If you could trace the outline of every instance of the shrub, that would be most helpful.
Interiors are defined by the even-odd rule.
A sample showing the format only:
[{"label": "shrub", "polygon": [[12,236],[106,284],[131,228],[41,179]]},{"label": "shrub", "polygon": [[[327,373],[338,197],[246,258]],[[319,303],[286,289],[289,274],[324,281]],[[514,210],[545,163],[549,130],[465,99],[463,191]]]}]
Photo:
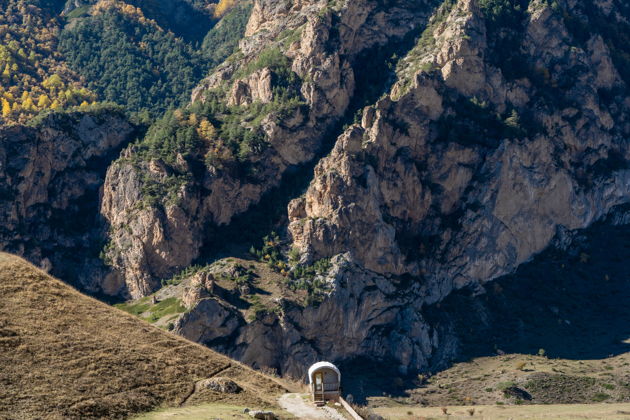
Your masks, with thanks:
[{"label": "shrub", "polygon": [[278,47],[272,47],[264,50],[259,54],[257,58],[237,71],[234,76],[235,79],[240,79],[248,76],[260,69],[268,68],[272,71],[284,74],[285,73],[290,72],[290,61]]},{"label": "shrub", "polygon": [[209,265],[205,266],[197,265],[193,265],[186,268],[180,272],[169,279],[163,279],[161,282],[163,286],[172,285],[176,285],[180,284],[183,280],[203,271],[207,271],[210,267]]}]

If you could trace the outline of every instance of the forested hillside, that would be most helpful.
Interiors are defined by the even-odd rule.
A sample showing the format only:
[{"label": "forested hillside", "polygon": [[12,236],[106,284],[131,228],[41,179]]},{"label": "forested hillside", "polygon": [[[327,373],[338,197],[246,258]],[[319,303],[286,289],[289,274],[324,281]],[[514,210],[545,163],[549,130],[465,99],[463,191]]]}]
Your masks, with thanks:
[{"label": "forested hillside", "polygon": [[57,51],[57,39],[61,26],[61,21],[55,14],[57,4],[49,0],[6,0],[0,3],[0,64],[1,81],[0,90],[3,122],[23,122],[42,110],[55,109],[92,103],[96,98],[95,94],[86,89],[82,79],[65,64],[63,56]]},{"label": "forested hillside", "polygon": [[[166,109],[186,103],[192,89],[208,72],[213,66],[232,52],[236,42],[242,35],[247,16],[230,19],[237,24],[219,26],[209,34],[202,51],[198,46],[214,22],[213,11],[204,12],[183,1],[187,6],[186,12],[179,10],[192,18],[188,27],[182,27],[182,19],[159,12],[158,2],[125,2],[118,0],[104,0],[89,8],[76,9],[69,13],[69,23],[60,35],[60,47],[70,66],[89,81],[88,85],[104,100],[125,105],[130,112],[148,111],[154,117],[162,114]],[[239,8],[244,16],[249,9]],[[143,5],[138,8],[132,4]]]},{"label": "forested hillside", "polygon": [[[145,116],[157,117],[167,109],[185,104],[193,87],[217,64],[231,54],[242,35],[251,9],[251,1],[222,0],[218,3],[204,0],[163,1],[159,0],[67,0],[5,0],[0,3],[0,109],[3,123],[23,123],[43,111],[85,106],[97,102],[116,102],[132,113],[144,112]],[[216,25],[224,16],[228,23]]]},{"label": "forested hillside", "polygon": [[163,29],[153,20],[146,18],[141,9],[119,1],[103,1],[94,6],[89,16],[79,19],[62,32],[60,39],[60,48],[67,58],[69,65],[88,79],[90,85],[103,99],[120,103],[126,105],[131,112],[149,108],[156,113],[185,100],[193,86],[207,71],[208,67],[199,53],[181,39]]}]

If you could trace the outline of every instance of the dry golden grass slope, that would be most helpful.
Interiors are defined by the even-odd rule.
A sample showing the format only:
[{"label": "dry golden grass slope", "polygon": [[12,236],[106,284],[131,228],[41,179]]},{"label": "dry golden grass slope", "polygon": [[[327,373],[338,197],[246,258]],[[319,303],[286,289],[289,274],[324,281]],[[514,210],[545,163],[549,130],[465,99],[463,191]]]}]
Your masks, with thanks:
[{"label": "dry golden grass slope", "polygon": [[[278,396],[285,389],[276,381],[212,351],[154,327],[132,316],[86,296],[39,270],[20,258],[0,252],[0,419],[26,419],[121,418],[160,407],[206,403],[211,402],[259,408],[274,408]],[[222,377],[232,379],[244,389],[239,394],[223,394],[196,386],[197,382],[210,377]]]}]

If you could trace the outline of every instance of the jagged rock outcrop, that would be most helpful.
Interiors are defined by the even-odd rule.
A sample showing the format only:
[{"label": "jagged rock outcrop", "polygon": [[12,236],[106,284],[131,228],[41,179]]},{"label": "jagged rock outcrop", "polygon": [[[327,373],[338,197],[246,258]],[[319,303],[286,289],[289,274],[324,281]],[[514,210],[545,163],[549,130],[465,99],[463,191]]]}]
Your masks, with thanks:
[{"label": "jagged rock outcrop", "polygon": [[[397,363],[402,373],[420,369],[451,344],[442,342],[436,329],[422,316],[425,306],[438,303],[458,288],[476,288],[511,271],[549,246],[553,238],[567,231],[585,228],[630,199],[630,134],[628,81],[607,31],[593,24],[586,35],[567,23],[571,16],[588,19],[584,3],[559,1],[553,8],[544,1],[532,0],[527,10],[509,9],[499,18],[473,0],[447,1],[437,10],[414,48],[397,63],[395,82],[389,93],[363,111],[361,123],[353,124],[339,136],[331,153],[318,164],[307,192],[288,206],[290,237],[304,264],[331,257],[333,267],[321,281],[330,289],[320,305],[300,305],[278,296],[278,307],[246,321],[239,308],[224,297],[198,285],[184,290],[188,312],[175,321],[174,331],[255,366],[269,366],[298,377],[316,359],[346,360],[363,356]],[[234,172],[213,163],[194,173],[201,158],[178,155],[169,163],[156,159],[138,161],[133,148],[109,170],[103,210],[112,227],[110,255],[133,296],[143,296],[159,288],[158,280],[191,263],[206,240],[205,226],[227,224],[278,183],[285,170],[315,157],[325,132],[348,110],[356,80],[353,58],[370,45],[382,45],[411,31],[409,24],[425,26],[422,13],[414,14],[400,2],[351,1],[334,10],[317,1],[275,2],[258,0],[240,51],[244,58],[240,66],[229,59],[192,94],[195,102],[215,103],[217,90],[227,94],[233,106],[275,102],[274,79],[280,75],[276,62],[287,60],[300,81],[300,97],[305,104],[280,117],[271,113],[258,120],[269,148],[246,161],[257,169],[257,182],[237,177]],[[144,191],[155,182],[173,186],[159,206],[143,206]],[[622,22],[627,11],[614,1],[607,17]],[[248,72],[261,57],[275,64]],[[193,173],[193,177],[174,185],[170,180]],[[270,72],[272,98],[268,97]]]},{"label": "jagged rock outcrop", "polygon": [[[417,298],[422,295],[422,286],[416,283],[404,294],[399,292],[403,282],[399,279],[388,279],[370,272],[349,261],[347,256],[339,255],[333,259],[331,269],[324,281],[331,286],[330,296],[318,306],[303,307],[283,298],[278,300],[279,309],[246,321],[239,311],[219,294],[198,299],[186,314],[181,315],[176,322],[174,331],[187,338],[219,350],[250,365],[258,367],[271,367],[283,374],[299,377],[304,373],[304,369],[324,355],[331,360],[346,360],[351,357],[370,355],[370,357],[398,362],[403,372],[408,368],[413,369],[425,365],[437,343],[421,314],[422,300]],[[179,286],[179,293],[189,293],[189,288]]]},{"label": "jagged rock outcrop", "polygon": [[[461,0],[450,9],[442,7],[429,26],[434,43],[421,38],[417,48],[399,63],[398,79],[390,94],[364,110],[362,122],[349,127],[338,139],[330,155],[319,163],[308,191],[288,206],[292,242],[303,254],[303,264],[332,256],[334,264],[326,279],[332,291],[319,307],[301,307],[280,301],[281,313],[267,314],[232,331],[227,343],[218,338],[202,342],[255,366],[272,366],[284,373],[300,376],[309,362],[322,358],[340,361],[362,356],[397,363],[402,372],[420,369],[458,351],[449,334],[442,334],[422,316],[425,306],[438,303],[455,290],[466,286],[483,291],[480,285],[514,270],[569,231],[584,229],[630,199],[629,104],[627,86],[602,35],[593,31],[580,47],[560,14],[542,2],[532,1],[523,16],[522,29],[509,53],[498,49],[497,30],[473,0]],[[561,4],[570,13],[579,13],[579,5]],[[185,334],[186,321],[181,320],[176,331]],[[212,311],[198,319],[213,319]]]},{"label": "jagged rock outcrop", "polygon": [[[240,44],[241,60],[227,60],[193,92],[192,102],[216,100],[237,108],[225,112],[246,112],[250,106],[274,102],[280,109],[258,116],[259,125],[248,130],[261,130],[264,145],[257,144],[251,147],[263,149],[258,153],[248,153],[246,158],[221,164],[208,164],[207,153],[214,153],[212,143],[201,152],[163,170],[153,170],[154,164],[146,161],[132,163],[135,152],[130,148],[125,158],[113,165],[108,174],[102,211],[112,228],[109,256],[116,271],[124,278],[133,297],[144,296],[159,287],[159,280],[190,264],[197,256],[202,243],[214,240],[203,236],[206,225],[224,225],[261,199],[262,195],[278,184],[287,169],[312,160],[320,149],[325,133],[346,113],[355,88],[353,62],[359,54],[371,48],[405,36],[427,18],[431,8],[424,1],[402,0],[386,5],[369,0],[340,2],[333,8],[326,0],[311,0],[296,3],[258,0],[248,25],[247,36]],[[139,209],[137,203],[142,202],[147,183],[166,183],[176,175],[184,179],[169,197],[150,207]],[[287,105],[287,99],[276,92],[287,83],[293,84],[296,79],[299,105]],[[193,172],[190,168],[202,166],[205,158],[206,170]],[[220,145],[225,139],[220,137],[211,141]]]},{"label": "jagged rock outcrop", "polygon": [[[473,1],[460,1],[435,31],[436,48],[423,59],[436,71],[416,73],[407,92],[400,83],[392,89],[398,96],[385,98],[364,112],[363,124],[351,127],[338,141],[332,153],[317,166],[314,180],[305,196],[290,206],[297,210],[290,227],[296,245],[312,260],[349,251],[354,261],[369,269],[385,275],[412,274],[430,282],[431,300],[441,299],[453,289],[475,282],[485,282],[511,271],[548,245],[558,229],[582,229],[606,214],[612,207],[630,200],[628,101],[624,81],[620,78],[599,35],[593,35],[583,49],[577,49],[560,16],[542,3],[531,2],[521,48],[524,63],[531,69],[551,69],[549,85],[532,83],[536,74],[510,81],[483,57],[499,54],[489,49],[483,17]],[[474,97],[473,113],[496,113],[513,116],[497,122],[506,128],[492,137],[473,121],[465,129],[479,129],[478,133],[453,132],[459,118],[483,118],[482,114],[469,116],[462,102]],[[601,101],[599,91],[619,87],[624,92],[607,105]],[[571,73],[562,90],[553,88],[553,83]],[[560,96],[550,105],[545,88]],[[529,120],[513,127],[518,116],[529,114]]]},{"label": "jagged rock outcrop", "polygon": [[[45,269],[64,276],[67,280],[78,281],[81,286],[93,291],[101,289],[101,279],[105,272],[98,271],[103,267],[98,258],[98,244],[102,240],[99,235],[100,227],[98,215],[99,190],[103,184],[106,167],[116,156],[120,149],[130,141],[135,129],[119,110],[102,110],[90,112],[53,113],[31,126],[17,126],[3,127],[0,131],[0,224],[0,249],[22,255]],[[113,288],[109,292],[116,293],[121,285],[109,284]]]},{"label": "jagged rock outcrop", "polygon": [[[469,299],[465,308],[458,308],[458,300],[452,301],[442,309],[441,304],[427,305],[428,286],[404,276],[387,278],[364,269],[349,260],[349,255],[338,255],[332,259],[332,266],[324,281],[331,286],[329,297],[318,307],[303,307],[282,299],[278,302],[279,309],[247,322],[233,306],[229,317],[224,316],[230,304],[215,294],[212,300],[223,301],[208,306],[202,298],[192,309],[194,317],[181,316],[174,331],[256,367],[272,367],[282,374],[302,379],[306,369],[312,362],[323,359],[346,361],[362,357],[384,362],[389,367],[397,367],[400,374],[411,374],[420,369],[442,369],[458,356],[467,335],[466,320],[472,312],[488,335],[496,326],[483,321],[486,302],[483,297],[487,290],[493,290],[494,299],[500,299],[501,288],[472,286],[464,295]],[[552,248],[559,252],[572,245],[573,239],[582,235],[582,231],[561,230],[553,241]],[[606,223],[609,229],[616,229],[610,226],[628,223],[628,207],[615,207]],[[564,257],[578,261],[587,254],[580,254],[579,244]],[[519,280],[517,275],[501,277],[501,283]],[[563,272],[556,260],[552,259],[545,263]],[[588,268],[596,273],[594,281],[600,281],[602,269]],[[528,289],[527,283],[514,287],[522,293]],[[560,295],[565,288],[558,286],[548,286]],[[533,339],[528,345],[536,352],[539,344]],[[216,331],[225,331],[225,325],[230,325],[229,333],[219,336]],[[520,303],[521,316],[527,313],[526,304]],[[483,342],[482,347],[492,348],[493,341]],[[575,335],[575,326],[562,333]],[[512,292],[511,299],[522,299],[521,295]],[[531,299],[549,302],[546,298],[539,296]],[[516,328],[510,331],[510,337],[519,333]],[[509,302],[504,302],[504,310],[509,311]],[[544,283],[543,279],[537,278],[536,283]],[[455,318],[460,325],[454,329]]]}]

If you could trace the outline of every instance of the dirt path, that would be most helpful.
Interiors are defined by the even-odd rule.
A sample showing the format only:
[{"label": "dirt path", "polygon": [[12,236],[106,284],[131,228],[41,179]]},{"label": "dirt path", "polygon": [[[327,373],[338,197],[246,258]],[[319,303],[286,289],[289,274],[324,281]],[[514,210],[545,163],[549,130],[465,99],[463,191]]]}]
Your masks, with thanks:
[{"label": "dirt path", "polygon": [[325,407],[319,408],[315,406],[308,400],[302,397],[309,395],[305,394],[293,393],[289,393],[281,396],[279,400],[279,405],[284,409],[300,419],[315,420],[321,419],[346,420],[344,416],[336,410],[330,407]]}]

